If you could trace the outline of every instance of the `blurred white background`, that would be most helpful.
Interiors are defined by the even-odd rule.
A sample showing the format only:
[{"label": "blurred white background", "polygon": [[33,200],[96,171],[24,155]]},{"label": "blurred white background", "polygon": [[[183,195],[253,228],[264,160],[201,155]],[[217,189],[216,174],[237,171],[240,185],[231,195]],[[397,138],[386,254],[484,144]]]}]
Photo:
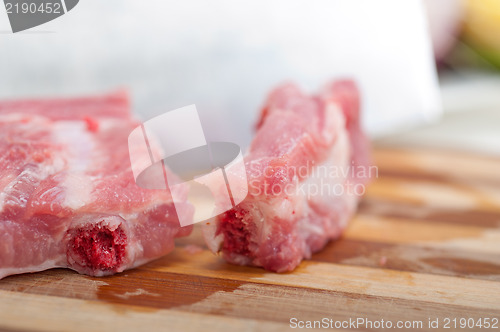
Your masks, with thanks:
[{"label": "blurred white background", "polygon": [[0,11],[0,97],[52,96],[97,93],[125,86],[131,92],[134,109],[145,120],[169,110],[194,103],[198,108],[209,140],[231,140],[245,147],[251,138],[251,128],[256,115],[268,92],[276,85],[288,80],[296,82],[308,91],[313,91],[334,77],[352,77],[358,82],[363,94],[363,124],[373,136],[393,132],[434,119],[439,115],[440,109],[436,75],[423,7],[419,0],[314,0],[288,0],[237,2],[226,0],[203,1],[199,0],[177,1],[151,0],[146,2],[127,0],[81,0],[77,7],[62,17],[46,24],[15,35],[9,32],[8,20],[4,11]]}]

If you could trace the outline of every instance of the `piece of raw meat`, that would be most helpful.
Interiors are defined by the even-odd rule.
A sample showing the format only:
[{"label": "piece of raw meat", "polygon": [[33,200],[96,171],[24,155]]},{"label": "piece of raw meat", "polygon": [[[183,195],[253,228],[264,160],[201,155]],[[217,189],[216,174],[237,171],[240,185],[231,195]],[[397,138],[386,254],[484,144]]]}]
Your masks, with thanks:
[{"label": "piece of raw meat", "polygon": [[359,120],[359,99],[357,87],[350,81],[338,81],[327,85],[318,96],[307,96],[294,85],[287,84],[278,88],[270,94],[258,121],[256,134],[245,157],[249,193],[246,199],[236,207],[220,215],[203,227],[207,243],[212,251],[221,253],[226,260],[234,264],[260,266],[272,271],[281,272],[293,270],[305,258],[309,258],[311,254],[323,248],[328,241],[339,237],[356,209],[359,198],[364,193],[364,185],[370,177],[369,156],[369,144],[360,127]]},{"label": "piece of raw meat", "polygon": [[[128,97],[122,92],[98,97],[51,100],[7,101],[0,104],[0,278],[14,274],[39,271],[57,267],[68,267],[81,273],[97,276],[103,276],[123,271],[164,255],[173,249],[174,237],[189,235],[191,227],[180,227],[170,192],[165,190],[152,190],[139,188],[134,181],[129,158],[128,135],[139,124],[130,114]],[[193,215],[193,208],[186,203],[178,205],[177,213]]]}]

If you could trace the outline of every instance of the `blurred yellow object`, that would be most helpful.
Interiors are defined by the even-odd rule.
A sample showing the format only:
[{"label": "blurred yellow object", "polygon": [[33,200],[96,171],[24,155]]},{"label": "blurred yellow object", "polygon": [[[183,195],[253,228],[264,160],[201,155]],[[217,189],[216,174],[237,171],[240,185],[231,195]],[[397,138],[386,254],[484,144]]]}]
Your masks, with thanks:
[{"label": "blurred yellow object", "polygon": [[500,68],[500,0],[467,0],[465,10],[463,35],[464,41],[476,50],[480,55],[493,64]]}]

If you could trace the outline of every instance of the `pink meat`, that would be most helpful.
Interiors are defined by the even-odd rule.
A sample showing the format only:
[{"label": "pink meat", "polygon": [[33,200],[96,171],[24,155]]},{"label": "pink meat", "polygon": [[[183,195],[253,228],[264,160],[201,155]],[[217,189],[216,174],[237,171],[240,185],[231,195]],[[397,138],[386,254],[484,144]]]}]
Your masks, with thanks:
[{"label": "pink meat", "polygon": [[99,96],[73,98],[69,99],[29,99],[4,101],[0,103],[0,114],[21,113],[27,115],[40,115],[55,120],[71,120],[90,119],[94,117],[103,118],[113,118],[130,119],[129,100],[126,91],[117,91],[117,92]]},{"label": "pink meat", "polygon": [[292,84],[281,86],[271,93],[266,102],[257,125],[257,132],[245,157],[249,194],[245,200],[233,209],[217,217],[215,222],[207,223],[204,232],[209,247],[215,252],[221,252],[225,259],[233,264],[260,266],[272,271],[281,272],[293,270],[305,258],[309,258],[311,254],[323,248],[328,241],[339,237],[355,211],[359,198],[370,175],[369,158],[369,144],[360,127],[359,118],[359,96],[355,85],[350,81],[338,81],[326,86],[320,94],[315,96],[307,96]]},{"label": "pink meat", "polygon": [[[13,101],[0,103],[0,278],[14,274],[39,271],[56,267],[67,267],[88,275],[101,276],[123,271],[164,255],[173,249],[175,237],[189,235],[191,227],[180,228],[170,191],[141,189],[135,183],[130,166],[128,143],[128,134],[140,124],[132,118],[127,97],[123,92],[99,97],[72,99],[50,100]],[[184,201],[178,212],[190,217],[193,213],[192,207]],[[188,198],[186,190],[181,197]]]}]

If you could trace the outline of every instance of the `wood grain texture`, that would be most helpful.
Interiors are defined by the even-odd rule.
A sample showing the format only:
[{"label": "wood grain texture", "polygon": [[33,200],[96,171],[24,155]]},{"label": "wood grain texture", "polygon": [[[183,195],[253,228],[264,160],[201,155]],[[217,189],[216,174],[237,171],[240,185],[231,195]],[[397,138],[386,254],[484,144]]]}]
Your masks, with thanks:
[{"label": "wood grain texture", "polygon": [[[0,331],[134,331],[143,330],[180,331],[290,331],[289,319],[295,317],[301,320],[320,320],[324,318],[339,320],[353,319],[422,321],[426,331],[429,318],[500,318],[500,159],[433,151],[379,149],[374,153],[380,176],[369,187],[357,214],[341,239],[330,244],[291,273],[279,274],[269,273],[261,269],[229,265],[206,250],[198,227],[191,237],[177,241],[177,249],[169,255],[137,269],[107,278],[93,278],[62,269],[9,277],[0,281]],[[194,252],[190,248],[193,244],[201,248]]]}]

